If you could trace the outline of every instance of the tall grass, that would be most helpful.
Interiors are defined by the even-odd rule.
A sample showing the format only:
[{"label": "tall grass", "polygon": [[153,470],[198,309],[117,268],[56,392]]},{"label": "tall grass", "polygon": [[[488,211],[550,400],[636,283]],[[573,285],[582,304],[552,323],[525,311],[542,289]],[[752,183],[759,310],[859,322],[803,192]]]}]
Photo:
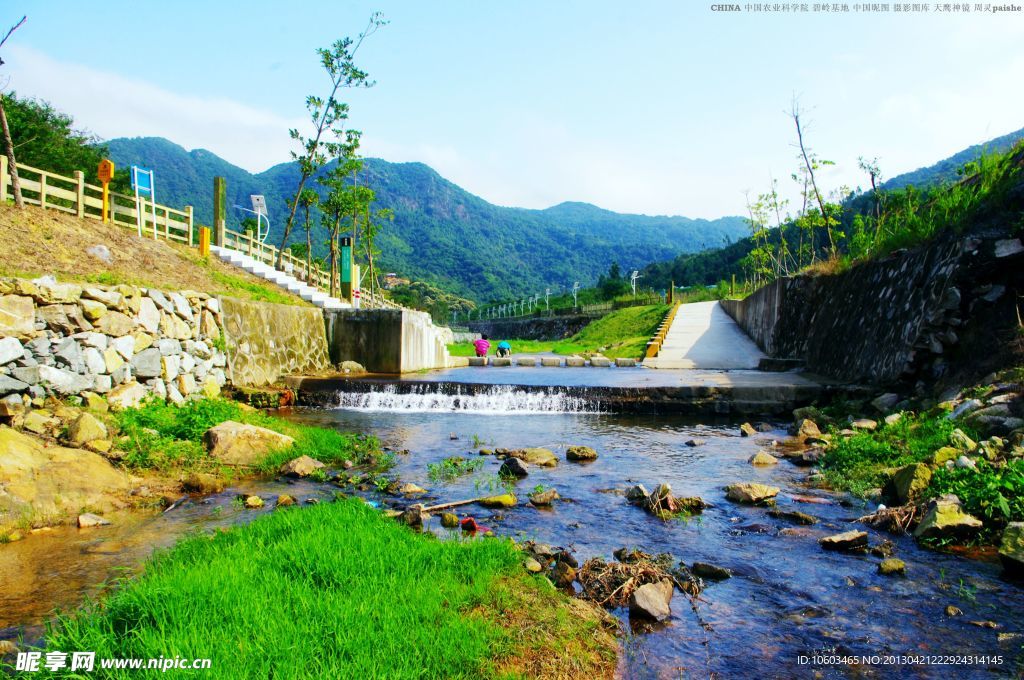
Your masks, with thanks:
[{"label": "tall grass", "polygon": [[[121,586],[107,598],[75,614],[59,616],[46,636],[50,650],[94,650],[97,657],[174,658],[212,658],[209,678],[454,678],[509,677],[499,671],[506,660],[533,653],[538,639],[545,634],[556,634],[548,643],[554,651],[589,647],[595,623],[565,616],[559,630],[509,630],[499,625],[509,609],[533,622],[556,614],[566,601],[552,589],[522,573],[521,557],[510,542],[502,540],[436,541],[387,520],[358,500],[348,499],[336,503],[276,512],[230,531],[190,538],[152,560],[142,576]],[[126,678],[138,675],[138,671],[112,671],[88,677]],[[524,598],[529,599],[531,611],[522,611]]]},{"label": "tall grass", "polygon": [[180,406],[154,401],[147,402],[141,408],[122,411],[115,416],[117,425],[125,437],[118,444],[125,453],[122,462],[130,468],[199,468],[216,466],[216,461],[209,457],[202,443],[202,436],[210,428],[228,420],[264,427],[295,438],[294,445],[286,449],[270,452],[258,468],[263,471],[273,471],[283,462],[302,455],[308,455],[327,464],[340,464],[347,460],[358,464],[379,453],[379,442],[372,436],[345,433],[294,423],[243,407],[239,403],[223,399],[207,399],[187,402]]}]

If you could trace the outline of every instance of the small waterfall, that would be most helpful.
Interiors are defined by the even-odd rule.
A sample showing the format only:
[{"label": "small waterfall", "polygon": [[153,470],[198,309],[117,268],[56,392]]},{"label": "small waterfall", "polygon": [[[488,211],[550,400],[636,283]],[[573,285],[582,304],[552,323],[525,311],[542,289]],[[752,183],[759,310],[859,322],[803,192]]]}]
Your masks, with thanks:
[{"label": "small waterfall", "polygon": [[578,389],[571,393],[563,388],[532,388],[509,385],[464,386],[451,383],[425,383],[401,384],[401,390],[397,384],[381,384],[368,391],[337,391],[337,408],[355,410],[397,412],[461,412],[487,414],[546,414],[569,413],[597,413],[601,410],[598,402],[585,397],[584,392]]}]

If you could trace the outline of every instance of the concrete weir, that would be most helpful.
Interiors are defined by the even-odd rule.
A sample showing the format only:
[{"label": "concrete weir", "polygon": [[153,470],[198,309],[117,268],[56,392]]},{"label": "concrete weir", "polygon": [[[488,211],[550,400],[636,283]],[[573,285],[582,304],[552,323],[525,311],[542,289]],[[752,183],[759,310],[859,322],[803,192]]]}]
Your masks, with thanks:
[{"label": "concrete weir", "polygon": [[[823,384],[794,373],[763,373],[755,371],[648,371],[644,369],[580,369],[571,372],[581,379],[568,381],[575,384],[527,384],[532,377],[545,373],[550,376],[551,369],[525,367],[514,372],[524,378],[522,384],[509,384],[510,373],[481,368],[451,369],[420,379],[320,377],[293,377],[286,380],[297,391],[297,404],[322,408],[350,408],[360,410],[405,411],[451,411],[512,413],[523,410],[593,413],[675,414],[707,417],[790,416],[793,409],[845,388]],[[634,379],[652,374],[660,376],[656,379]]]},{"label": "concrete weir", "polygon": [[447,344],[452,341],[450,329],[435,326],[428,313],[402,309],[379,309],[347,310],[325,310],[324,315],[328,347],[332,363],[337,364],[346,361],[358,362],[371,372],[385,374],[403,374],[429,369],[440,369],[449,367]]}]

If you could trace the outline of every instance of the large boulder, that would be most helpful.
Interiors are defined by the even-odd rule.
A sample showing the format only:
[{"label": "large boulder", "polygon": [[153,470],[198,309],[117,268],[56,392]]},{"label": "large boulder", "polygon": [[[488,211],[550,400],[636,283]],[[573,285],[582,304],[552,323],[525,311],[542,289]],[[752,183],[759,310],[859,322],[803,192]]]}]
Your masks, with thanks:
[{"label": "large boulder", "polygon": [[929,502],[927,511],[914,532],[916,538],[936,539],[961,538],[969,537],[977,533],[983,526],[982,521],[964,512],[958,497],[952,494],[946,494]]},{"label": "large boulder", "polygon": [[1024,522],[1013,522],[1008,524],[1003,533],[999,549],[999,555],[1004,567],[1009,574],[1016,576],[1024,576]]},{"label": "large boulder", "polygon": [[757,483],[737,483],[726,487],[726,496],[728,500],[739,503],[757,505],[773,502],[774,497],[779,493],[780,488]]},{"label": "large boulder", "polygon": [[477,501],[477,502],[485,507],[494,508],[508,508],[515,507],[517,503],[516,495],[509,493],[482,498]]},{"label": "large boulder", "polygon": [[21,368],[17,368],[12,371],[12,377],[30,385],[40,385],[49,387],[52,391],[65,395],[75,395],[83,391],[91,389],[94,383],[94,379],[51,366],[40,365]]},{"label": "large boulder", "polygon": [[88,451],[54,446],[45,447],[37,440],[5,426],[0,426],[0,501],[0,531],[13,527],[22,517],[29,516],[41,522],[56,521],[87,507],[98,512],[107,512],[123,507],[130,487],[128,476],[114,468],[102,456]]},{"label": "large boulder", "polygon": [[557,465],[558,460],[553,452],[545,448],[527,448],[511,451],[509,455],[532,465],[536,465],[542,467],[553,467]]},{"label": "large boulder", "polygon": [[670,604],[674,590],[672,580],[664,579],[658,582],[645,584],[636,589],[630,597],[629,604],[630,615],[662,622],[671,615]]},{"label": "large boulder", "polygon": [[905,466],[896,471],[885,490],[887,496],[893,499],[901,505],[918,500],[931,481],[932,471],[928,465],[923,463],[913,463]]},{"label": "large boulder", "polygon": [[226,421],[207,430],[204,434],[204,442],[211,456],[226,464],[247,466],[259,464],[269,452],[291,448],[294,443],[294,438],[261,427],[230,421]]}]

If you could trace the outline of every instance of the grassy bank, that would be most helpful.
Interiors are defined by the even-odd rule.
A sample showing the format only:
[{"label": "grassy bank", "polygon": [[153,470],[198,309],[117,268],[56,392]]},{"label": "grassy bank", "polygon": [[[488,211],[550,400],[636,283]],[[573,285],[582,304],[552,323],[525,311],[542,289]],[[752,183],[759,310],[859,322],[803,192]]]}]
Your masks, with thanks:
[{"label": "grassy bank", "polygon": [[265,472],[276,470],[282,463],[302,455],[308,455],[330,465],[339,465],[347,461],[359,464],[380,453],[379,442],[373,437],[346,433],[298,424],[251,409],[233,401],[218,398],[187,402],[180,407],[152,400],[138,409],[128,409],[112,416],[123,438],[118,441],[118,448],[124,453],[121,463],[132,469],[185,470],[217,468],[217,462],[208,455],[202,443],[203,433],[211,427],[229,420],[264,427],[295,438],[295,444],[288,449],[269,453],[258,468]]},{"label": "grassy bank", "polygon": [[[890,425],[881,423],[875,432],[860,431],[848,437],[841,437],[833,427],[833,440],[821,462],[821,468],[831,487],[863,496],[883,487],[897,469],[912,463],[928,463],[933,469],[928,486],[922,494],[922,498],[932,498],[949,493],[956,494],[963,504],[964,511],[983,521],[985,526],[982,538],[993,536],[1010,522],[1024,520],[1024,459],[1008,457],[1004,448],[1001,452],[986,442],[974,449],[958,450],[951,460],[965,453],[974,460],[976,469],[955,466],[951,468],[935,462],[936,452],[956,444],[961,432],[972,440],[978,441],[978,433],[966,423],[947,419],[945,411],[938,409],[925,414],[903,413],[899,421]],[[978,455],[987,449],[989,454]]]},{"label": "grassy bank", "polygon": [[[51,273],[61,281],[113,285],[124,284],[170,290],[197,290],[247,299],[308,307],[306,302],[273,284],[213,257],[201,258],[196,249],[168,241],[139,238],[134,230],[92,219],[82,219],[53,210],[42,210],[32,205],[20,210],[7,206],[0,206],[0,241],[5,244],[4,258],[0,265],[0,276],[32,278]],[[104,260],[87,254],[88,249],[98,244],[105,245],[110,256]]]},{"label": "grassy bank", "polygon": [[[525,575],[521,553],[506,540],[438,541],[386,519],[357,499],[348,499],[312,507],[283,509],[230,531],[190,538],[152,560],[140,577],[125,583],[109,597],[77,613],[57,619],[47,637],[51,650],[94,650],[98,657],[159,657],[210,658],[215,678],[313,678],[364,677],[410,678],[533,677],[610,677],[615,665],[615,644],[601,617],[558,593],[545,580]],[[131,677],[138,671],[111,671],[101,677]]]},{"label": "grassy bank", "polygon": [[[574,336],[560,341],[538,341],[509,339],[514,354],[546,353],[551,352],[562,355],[586,355],[600,353],[610,358],[624,357],[633,358],[642,358],[647,344],[669,309],[667,305],[661,304],[626,308],[614,311],[590,323]],[[475,352],[471,343],[457,343],[448,346],[451,356],[474,356]],[[492,352],[498,342],[505,338],[492,338]]]}]

